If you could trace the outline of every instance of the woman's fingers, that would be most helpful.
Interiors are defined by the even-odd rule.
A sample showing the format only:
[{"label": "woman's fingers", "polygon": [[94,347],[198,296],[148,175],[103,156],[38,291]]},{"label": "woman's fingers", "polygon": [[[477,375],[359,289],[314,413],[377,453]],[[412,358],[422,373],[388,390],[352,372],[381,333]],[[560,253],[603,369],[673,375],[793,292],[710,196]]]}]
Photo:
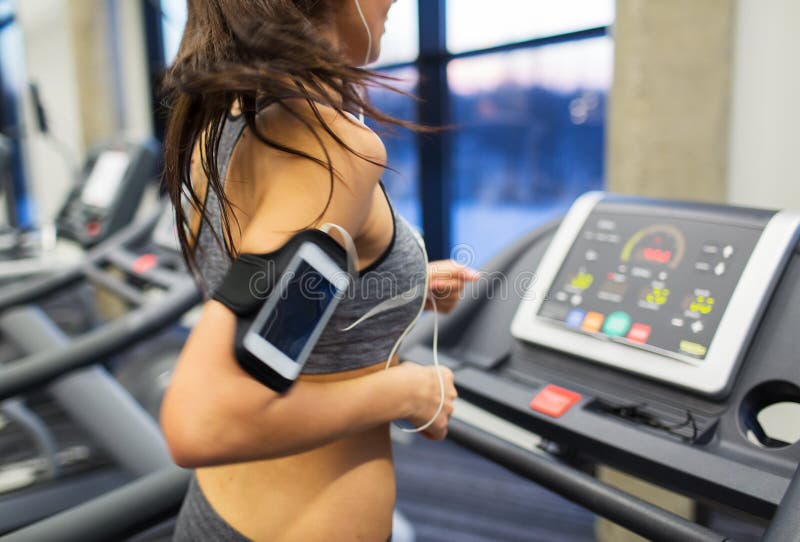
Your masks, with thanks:
[{"label": "woman's fingers", "polygon": [[[474,270],[464,266],[453,260],[439,260],[430,263],[428,268],[429,278],[429,293],[435,300],[437,310],[443,313],[449,313],[456,305],[466,282],[474,281],[480,279],[480,273]],[[431,309],[433,304],[428,301],[426,308]]]},{"label": "woman's fingers", "polygon": [[440,280],[461,282],[474,281],[480,279],[480,273],[451,259],[449,260],[441,260],[430,262],[428,267],[429,277],[432,282]]}]

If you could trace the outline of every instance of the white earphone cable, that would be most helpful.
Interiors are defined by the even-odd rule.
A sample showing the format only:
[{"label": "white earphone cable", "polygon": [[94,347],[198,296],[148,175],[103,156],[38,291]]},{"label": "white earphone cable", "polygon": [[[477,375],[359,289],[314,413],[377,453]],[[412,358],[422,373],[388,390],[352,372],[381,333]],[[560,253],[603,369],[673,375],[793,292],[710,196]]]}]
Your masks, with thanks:
[{"label": "white earphone cable", "polygon": [[[445,388],[443,379],[441,373],[438,357],[438,313],[435,299],[430,296],[433,312],[434,324],[433,345],[432,343],[433,356],[433,360],[440,388],[440,400],[439,405],[435,413],[430,420],[421,426],[411,429],[400,427],[401,431],[411,433],[423,431],[432,425],[441,413],[445,402]],[[386,362],[385,370],[389,369],[392,361],[401,343],[417,322],[423,313],[430,285],[429,274],[426,269],[425,279],[421,305],[414,318],[395,342]],[[418,234],[417,239],[425,261],[427,266],[428,257],[424,242]]]},{"label": "white earphone cable", "polygon": [[[354,0],[355,6],[364,27],[366,31],[367,39],[367,48],[365,56],[364,65],[368,64],[370,60],[372,47],[372,35],[368,24],[365,16],[360,5],[359,0]],[[363,109],[359,113],[359,119],[362,124],[364,123],[364,114]]]}]

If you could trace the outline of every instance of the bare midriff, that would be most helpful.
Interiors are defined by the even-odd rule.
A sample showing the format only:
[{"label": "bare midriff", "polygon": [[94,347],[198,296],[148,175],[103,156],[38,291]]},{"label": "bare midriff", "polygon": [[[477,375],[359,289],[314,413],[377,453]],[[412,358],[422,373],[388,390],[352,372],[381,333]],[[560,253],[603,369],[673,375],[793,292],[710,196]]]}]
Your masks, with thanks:
[{"label": "bare midriff", "polygon": [[[221,517],[242,534],[255,541],[297,542],[331,541],[386,541],[392,530],[392,516],[395,500],[395,483],[389,427],[385,424],[362,433],[355,434],[310,451],[282,458],[197,469],[198,481],[208,501]],[[300,379],[318,382],[353,378],[384,369],[385,362],[354,370],[321,375],[302,375]]]}]

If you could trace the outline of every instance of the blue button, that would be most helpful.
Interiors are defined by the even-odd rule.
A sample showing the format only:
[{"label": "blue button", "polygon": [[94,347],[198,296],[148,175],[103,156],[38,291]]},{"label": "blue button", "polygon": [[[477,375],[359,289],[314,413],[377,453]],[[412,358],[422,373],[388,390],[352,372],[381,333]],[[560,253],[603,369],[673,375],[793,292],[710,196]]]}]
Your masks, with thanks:
[{"label": "blue button", "polygon": [[572,309],[568,314],[565,321],[568,326],[575,328],[579,328],[584,320],[586,313],[585,311],[578,309]]}]

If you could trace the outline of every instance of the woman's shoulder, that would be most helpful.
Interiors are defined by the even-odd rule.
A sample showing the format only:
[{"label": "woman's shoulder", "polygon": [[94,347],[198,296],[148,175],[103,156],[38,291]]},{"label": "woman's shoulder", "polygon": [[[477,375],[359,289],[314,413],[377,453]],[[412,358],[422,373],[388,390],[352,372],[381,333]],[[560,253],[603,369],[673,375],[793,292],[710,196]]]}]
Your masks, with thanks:
[{"label": "woman's shoulder", "polygon": [[[266,229],[290,230],[306,227],[312,223],[334,222],[343,226],[355,237],[359,234],[371,207],[372,196],[384,169],[385,151],[379,137],[367,127],[333,108],[294,101],[271,105],[260,112],[256,120],[258,135],[246,130],[236,154],[243,176],[253,180],[254,185],[252,225],[262,232]],[[259,242],[261,250],[270,248]]]},{"label": "woman's shoulder", "polygon": [[[260,111],[255,122],[261,135],[273,143],[303,152],[320,159],[326,160],[326,154],[333,160],[340,160],[344,158],[361,158],[351,164],[354,166],[370,164],[384,167],[386,160],[386,152],[383,143],[377,134],[351,114],[320,103],[296,99],[291,99],[271,104]],[[279,149],[271,148],[272,151],[283,152]],[[258,141],[264,146],[265,141]]]}]

